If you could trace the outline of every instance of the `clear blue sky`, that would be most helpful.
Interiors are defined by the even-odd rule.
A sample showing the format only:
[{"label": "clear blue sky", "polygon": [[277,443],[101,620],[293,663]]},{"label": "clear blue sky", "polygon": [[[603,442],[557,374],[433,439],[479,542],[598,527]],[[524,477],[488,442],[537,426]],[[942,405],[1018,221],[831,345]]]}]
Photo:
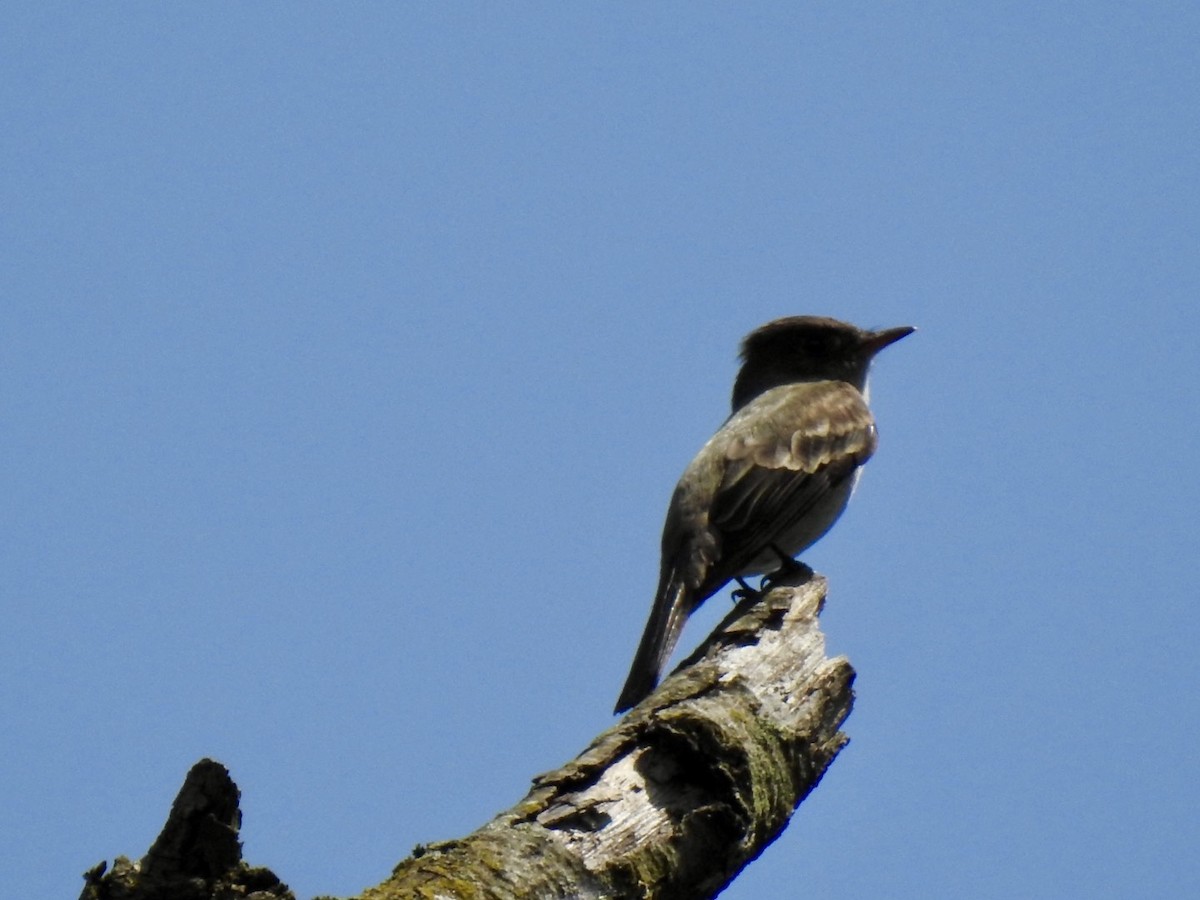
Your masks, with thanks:
[{"label": "clear blue sky", "polygon": [[[606,726],[654,590],[661,516],[681,468],[725,416],[740,336],[776,315],[819,312],[867,326],[918,325],[921,331],[881,356],[872,385],[882,443],[845,518],[805,559],[831,579],[824,629],[860,672],[848,747],[780,840],[726,893],[729,898],[1184,897],[1200,882],[1196,546],[1200,265],[1200,8],[1194,3],[55,4],[9,2],[0,13],[0,517],[0,682],[3,881],[12,897],[76,897],[86,867],[148,848],[189,765],[205,755],[226,762],[243,791],[246,858],[272,867],[303,896],[352,893],[379,880],[417,843],[463,835],[524,795],[530,776],[565,762]],[[715,598],[683,636],[690,648],[727,606]]]}]

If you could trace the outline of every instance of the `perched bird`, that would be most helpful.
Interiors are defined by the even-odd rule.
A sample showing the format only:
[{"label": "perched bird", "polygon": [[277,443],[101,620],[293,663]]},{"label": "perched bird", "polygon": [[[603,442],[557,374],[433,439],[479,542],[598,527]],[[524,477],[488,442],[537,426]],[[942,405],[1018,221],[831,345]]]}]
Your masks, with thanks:
[{"label": "perched bird", "polygon": [[652,692],[690,614],[732,579],[775,571],[824,535],[845,509],[861,467],[874,452],[877,441],[875,424],[867,403],[867,374],[872,358],[882,349],[916,330],[906,326],[871,332],[827,317],[797,316],[771,321],[752,332],[742,341],[740,369],[733,388],[731,416],[693,459],[676,485],[663,529],[660,580],[651,613],[615,711],[623,712]]}]

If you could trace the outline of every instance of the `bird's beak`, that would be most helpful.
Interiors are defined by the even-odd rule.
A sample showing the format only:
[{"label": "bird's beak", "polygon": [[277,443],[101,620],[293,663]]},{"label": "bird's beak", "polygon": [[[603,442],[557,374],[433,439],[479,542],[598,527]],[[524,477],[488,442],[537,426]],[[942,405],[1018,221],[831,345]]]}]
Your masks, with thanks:
[{"label": "bird's beak", "polygon": [[872,356],[884,348],[916,331],[914,326],[902,326],[870,333],[862,343],[862,347]]}]

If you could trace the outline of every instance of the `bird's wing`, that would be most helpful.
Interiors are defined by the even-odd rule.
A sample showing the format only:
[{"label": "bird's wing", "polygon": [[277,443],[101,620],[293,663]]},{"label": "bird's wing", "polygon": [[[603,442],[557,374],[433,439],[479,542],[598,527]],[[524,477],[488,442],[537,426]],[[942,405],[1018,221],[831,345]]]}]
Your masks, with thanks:
[{"label": "bird's wing", "polygon": [[877,440],[873,418],[860,391],[845,382],[827,381],[787,385],[768,391],[738,412],[724,427],[724,473],[712,503],[709,524],[720,535],[720,557],[705,580],[715,592],[726,580],[741,572],[774,543],[790,553],[786,537],[803,530],[803,520],[822,500],[826,500],[873,454]]}]

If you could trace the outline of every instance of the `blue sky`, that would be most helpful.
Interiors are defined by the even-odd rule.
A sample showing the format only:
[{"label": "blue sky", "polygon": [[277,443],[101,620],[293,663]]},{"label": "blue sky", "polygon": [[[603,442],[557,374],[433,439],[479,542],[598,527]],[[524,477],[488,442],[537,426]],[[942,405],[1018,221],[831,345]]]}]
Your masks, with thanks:
[{"label": "blue sky", "polygon": [[[739,337],[779,314],[826,313],[869,327],[915,324],[921,331],[881,356],[871,387],[882,440],[846,516],[804,559],[831,580],[824,630],[860,672],[848,747],[784,834],[725,897],[1183,897],[1200,881],[1197,769],[1196,453],[1200,259],[1200,9],[1191,3],[1079,4],[8,4],[0,14],[0,486],[2,502],[0,677],[0,834],[12,896],[76,896],[86,867],[148,848],[189,765],[206,755],[227,763],[243,792],[246,858],[274,868],[302,896],[353,893],[383,878],[414,844],[463,835],[522,797],[531,777],[570,758],[606,725],[652,598],[661,518],[678,473],[726,414]],[[728,606],[714,597],[683,635],[691,648]]]}]

